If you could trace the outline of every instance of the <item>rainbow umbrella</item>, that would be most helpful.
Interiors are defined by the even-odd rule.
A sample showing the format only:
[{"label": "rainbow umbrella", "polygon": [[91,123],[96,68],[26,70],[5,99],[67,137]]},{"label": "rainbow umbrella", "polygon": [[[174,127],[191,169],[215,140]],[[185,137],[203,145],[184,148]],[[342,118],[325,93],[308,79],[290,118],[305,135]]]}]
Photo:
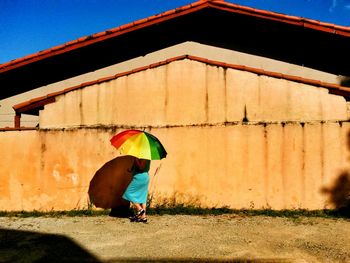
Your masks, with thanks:
[{"label": "rainbow umbrella", "polygon": [[136,130],[126,130],[116,135],[111,138],[111,144],[117,148],[122,154],[134,156],[141,159],[155,160],[159,160],[166,157],[167,153],[163,146],[157,138],[151,134],[144,131]]}]

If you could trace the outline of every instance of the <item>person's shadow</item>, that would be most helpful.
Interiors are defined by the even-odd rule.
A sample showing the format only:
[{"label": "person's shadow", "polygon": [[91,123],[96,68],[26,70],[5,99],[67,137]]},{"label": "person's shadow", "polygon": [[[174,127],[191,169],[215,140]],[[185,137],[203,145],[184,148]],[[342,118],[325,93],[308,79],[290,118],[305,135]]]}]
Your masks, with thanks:
[{"label": "person's shadow", "polygon": [[342,216],[349,217],[350,217],[350,175],[348,171],[343,171],[337,178],[334,182],[332,186],[327,188],[323,188],[323,193],[328,194],[329,196],[329,201],[335,208],[337,213]]},{"label": "person's shadow", "polygon": [[[348,170],[344,170],[339,174],[330,187],[326,187],[322,188],[322,193],[329,195],[328,202],[334,206],[337,213],[342,216],[349,217],[350,219],[350,173]],[[347,135],[347,145],[349,151],[350,149],[350,130]]]}]

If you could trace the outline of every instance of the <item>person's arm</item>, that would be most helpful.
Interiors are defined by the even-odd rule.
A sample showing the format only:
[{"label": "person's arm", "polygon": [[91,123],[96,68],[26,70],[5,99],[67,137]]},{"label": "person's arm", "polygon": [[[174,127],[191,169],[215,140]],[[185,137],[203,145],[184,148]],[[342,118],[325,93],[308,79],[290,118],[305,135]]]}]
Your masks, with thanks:
[{"label": "person's arm", "polygon": [[145,171],[146,168],[149,161],[150,160],[141,159],[137,159],[136,158],[135,163],[140,171]]},{"label": "person's arm", "polygon": [[134,158],[133,162],[131,166],[131,168],[130,166],[127,170],[127,172],[131,173],[135,170],[136,160],[138,159]]}]

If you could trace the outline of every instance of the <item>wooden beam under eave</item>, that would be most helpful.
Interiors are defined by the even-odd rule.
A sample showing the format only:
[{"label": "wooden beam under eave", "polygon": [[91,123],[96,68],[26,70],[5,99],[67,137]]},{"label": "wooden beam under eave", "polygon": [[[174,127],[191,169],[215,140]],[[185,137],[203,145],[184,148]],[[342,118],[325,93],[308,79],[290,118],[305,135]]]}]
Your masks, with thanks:
[{"label": "wooden beam under eave", "polygon": [[14,128],[19,129],[20,129],[21,125],[21,113],[17,113],[16,111],[16,114],[14,118]]}]

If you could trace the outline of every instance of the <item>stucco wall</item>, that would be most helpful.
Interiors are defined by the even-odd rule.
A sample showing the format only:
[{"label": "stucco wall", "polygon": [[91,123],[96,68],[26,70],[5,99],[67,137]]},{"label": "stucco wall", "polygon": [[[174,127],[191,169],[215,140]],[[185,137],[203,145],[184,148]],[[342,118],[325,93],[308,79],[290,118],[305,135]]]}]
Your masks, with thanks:
[{"label": "stucco wall", "polygon": [[327,89],[232,69],[225,69],[186,59],[172,62],[166,65],[121,77],[117,79],[70,92],[57,97],[55,103],[46,105],[44,110],[40,112],[40,127],[47,128],[67,127],[99,124],[110,125],[153,126],[207,124],[242,121],[245,117],[251,122],[312,121],[348,120],[346,100],[341,96],[329,94]]},{"label": "stucco wall", "polygon": [[[200,125],[184,127],[156,128],[149,130],[163,142],[168,152],[167,159],[152,162],[150,191],[154,199],[153,204],[176,201],[180,203],[195,204],[203,206],[228,206],[232,208],[271,208],[275,209],[294,208],[321,209],[327,207],[327,196],[321,193],[322,187],[331,185],[343,171],[347,169],[349,152],[347,139],[350,131],[350,123],[328,122],[330,123],[251,124],[213,125]],[[122,130],[109,127],[83,129],[65,129],[15,132],[0,132],[0,210],[62,210],[88,207],[87,194],[89,183],[96,171],[104,164],[118,155],[117,151],[108,143],[111,136]],[[154,176],[155,169],[160,166],[159,172]]]},{"label": "stucco wall", "polygon": [[[331,185],[347,168],[349,124],[346,103],[343,97],[328,94],[326,89],[236,70],[212,66],[186,59],[74,91],[58,97],[55,103],[49,104],[40,113],[40,130],[0,132],[0,210],[64,210],[88,207],[87,192],[90,180],[99,168],[119,154],[108,141],[114,134],[128,127],[147,128],[163,142],[169,154],[162,162],[153,162],[150,188],[154,203],[175,202],[208,206],[228,206],[232,208],[271,208],[275,209],[294,208],[320,209],[327,206],[327,196],[320,192],[322,187]],[[161,164],[160,172],[154,177],[155,169]]]},{"label": "stucco wall", "polygon": [[98,131],[91,132],[89,131],[81,130],[77,131],[24,131],[0,132],[0,196],[0,210],[52,210],[73,209],[81,207],[87,207],[87,188],[93,175],[113,154],[113,149],[108,145],[110,141],[104,139],[108,136]]},{"label": "stucco wall", "polygon": [[[339,84],[341,80],[340,76],[316,70],[309,68],[280,61],[227,49],[206,45],[194,42],[187,41],[179,44],[126,61],[77,76],[53,83],[6,99],[0,100],[0,127],[13,127],[14,123],[13,121],[15,113],[11,106],[18,104],[36,97],[44,96],[55,91],[59,91],[72,86],[78,85],[84,82],[96,80],[96,79],[110,76],[118,73],[127,71],[178,56],[185,55],[191,55],[228,63],[247,66],[281,73],[291,75],[318,80],[330,83]],[[23,126],[30,127],[36,126],[38,122],[38,116],[22,115],[21,122]]]}]

